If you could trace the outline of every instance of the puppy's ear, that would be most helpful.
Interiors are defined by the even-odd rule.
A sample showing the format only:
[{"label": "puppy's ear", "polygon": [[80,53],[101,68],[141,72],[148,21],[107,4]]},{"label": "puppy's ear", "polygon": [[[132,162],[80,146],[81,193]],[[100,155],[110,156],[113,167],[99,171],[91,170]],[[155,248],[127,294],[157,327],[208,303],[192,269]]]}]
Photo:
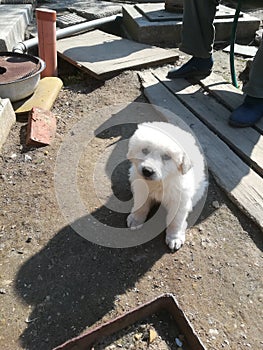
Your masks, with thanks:
[{"label": "puppy's ear", "polygon": [[187,173],[192,167],[192,163],[187,155],[184,153],[182,156],[181,162],[180,163],[178,167],[178,169],[181,173],[183,175]]},{"label": "puppy's ear", "polygon": [[134,157],[135,159],[136,151],[134,147],[134,143],[129,142],[131,143],[129,143],[128,151],[126,156],[128,160],[132,160]]},{"label": "puppy's ear", "polygon": [[132,153],[130,149],[129,148],[126,156],[128,160],[131,160],[132,156]]},{"label": "puppy's ear", "polygon": [[138,152],[140,143],[140,141],[137,136],[136,132],[135,132],[130,139],[128,143],[128,147],[127,156],[126,154],[127,159],[131,161],[132,159],[136,158],[136,156]]}]

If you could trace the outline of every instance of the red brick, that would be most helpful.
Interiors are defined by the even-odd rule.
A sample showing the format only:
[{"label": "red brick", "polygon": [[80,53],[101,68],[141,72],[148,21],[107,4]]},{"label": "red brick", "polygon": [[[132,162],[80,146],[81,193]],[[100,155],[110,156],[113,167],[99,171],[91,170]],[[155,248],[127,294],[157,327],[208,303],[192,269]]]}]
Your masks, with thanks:
[{"label": "red brick", "polygon": [[52,112],[38,107],[33,107],[30,113],[28,121],[27,132],[26,143],[27,145],[38,146],[49,145],[55,137],[56,127],[56,119]]}]

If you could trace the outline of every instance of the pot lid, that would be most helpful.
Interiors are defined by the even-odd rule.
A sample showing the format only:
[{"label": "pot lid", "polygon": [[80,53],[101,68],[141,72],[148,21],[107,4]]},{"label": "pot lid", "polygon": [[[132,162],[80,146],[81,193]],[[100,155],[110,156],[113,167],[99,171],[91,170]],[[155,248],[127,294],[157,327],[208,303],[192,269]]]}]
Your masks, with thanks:
[{"label": "pot lid", "polygon": [[13,82],[27,78],[36,73],[41,68],[41,64],[38,58],[30,55],[17,53],[7,52],[0,52],[0,85]]}]

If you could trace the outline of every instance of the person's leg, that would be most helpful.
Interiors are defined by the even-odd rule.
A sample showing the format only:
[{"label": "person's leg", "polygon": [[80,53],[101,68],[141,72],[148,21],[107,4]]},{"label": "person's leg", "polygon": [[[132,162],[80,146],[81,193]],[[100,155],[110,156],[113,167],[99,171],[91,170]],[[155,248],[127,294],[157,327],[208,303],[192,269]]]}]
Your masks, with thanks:
[{"label": "person's leg", "polygon": [[244,86],[243,91],[248,95],[257,98],[262,98],[263,100],[263,37],[262,35],[262,40],[259,48],[253,61],[253,65],[252,65],[249,78],[249,82]]},{"label": "person's leg", "polygon": [[180,46],[180,50],[193,56],[191,60],[178,69],[174,69],[168,72],[168,78],[190,78],[200,76],[206,76],[210,74],[213,65],[212,54],[215,32],[213,23],[215,16],[218,3],[219,5],[219,0],[184,0],[184,10],[182,34],[182,42]]},{"label": "person's leg", "polygon": [[243,89],[244,93],[246,93],[246,96],[242,105],[235,110],[230,116],[229,123],[231,126],[240,127],[252,126],[257,122],[263,117],[263,40],[260,46],[254,59],[249,78],[249,81]]},{"label": "person's leg", "polygon": [[184,14],[183,19],[182,38],[182,42],[180,46],[180,50],[195,57],[204,58],[209,58],[212,53],[215,34],[215,29],[213,23],[215,17],[217,6],[220,0],[184,0]]}]

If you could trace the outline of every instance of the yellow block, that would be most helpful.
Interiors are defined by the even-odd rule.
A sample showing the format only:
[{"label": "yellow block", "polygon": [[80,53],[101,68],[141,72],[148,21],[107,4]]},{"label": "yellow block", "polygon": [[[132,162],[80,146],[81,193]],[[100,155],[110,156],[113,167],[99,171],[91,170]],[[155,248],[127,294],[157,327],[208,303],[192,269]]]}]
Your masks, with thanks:
[{"label": "yellow block", "polygon": [[39,81],[38,85],[32,96],[16,109],[15,110],[15,114],[24,114],[29,112],[34,107],[39,107],[49,111],[52,107],[63,85],[62,80],[56,77],[45,77]]}]

